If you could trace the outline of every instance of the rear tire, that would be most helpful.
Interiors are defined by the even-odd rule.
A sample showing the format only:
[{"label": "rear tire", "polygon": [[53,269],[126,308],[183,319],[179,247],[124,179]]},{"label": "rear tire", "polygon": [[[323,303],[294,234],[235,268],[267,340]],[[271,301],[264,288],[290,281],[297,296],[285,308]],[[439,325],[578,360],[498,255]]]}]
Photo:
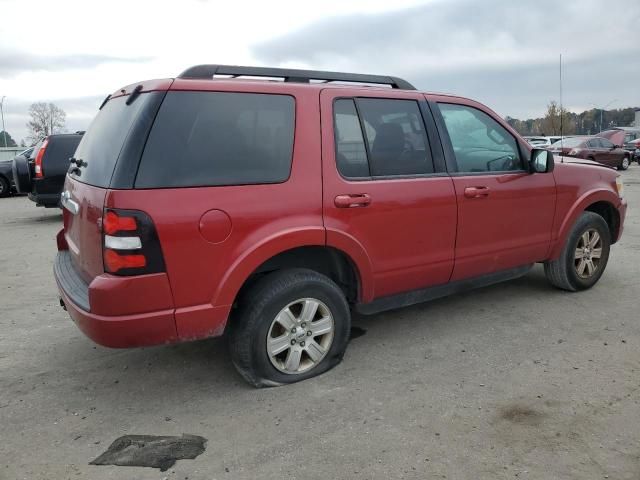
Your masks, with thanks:
[{"label": "rear tire", "polygon": [[229,327],[228,339],[231,358],[239,373],[251,384],[257,387],[277,386],[307,379],[328,371],[342,360],[348,343],[350,328],[350,311],[344,293],[331,279],[314,271],[305,269],[290,269],[271,273],[255,283],[241,298],[239,307]]},{"label": "rear tire", "polygon": [[565,245],[558,259],[544,263],[544,269],[546,277],[553,286],[568,291],[577,291],[591,288],[600,279],[607,265],[611,242],[611,235],[606,221],[599,215],[585,210],[580,216],[570,232]]},{"label": "rear tire", "polygon": [[11,186],[9,182],[5,177],[1,176],[0,177],[0,197],[6,197],[10,195],[11,191]]}]

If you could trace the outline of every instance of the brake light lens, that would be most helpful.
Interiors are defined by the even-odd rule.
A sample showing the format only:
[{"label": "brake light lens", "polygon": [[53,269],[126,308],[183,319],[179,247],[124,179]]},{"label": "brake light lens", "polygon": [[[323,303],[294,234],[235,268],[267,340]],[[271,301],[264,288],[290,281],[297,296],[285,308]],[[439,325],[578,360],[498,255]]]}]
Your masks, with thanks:
[{"label": "brake light lens", "polygon": [[151,219],[146,213],[135,210],[106,209],[102,219],[103,247],[103,261],[105,271],[115,275],[137,275],[164,272],[165,268],[164,260],[155,227]]},{"label": "brake light lens", "polygon": [[134,231],[137,229],[137,225],[135,217],[127,217],[119,216],[113,211],[107,211],[103,219],[103,231],[109,236],[121,231]]},{"label": "brake light lens", "polygon": [[36,156],[34,164],[35,174],[35,178],[43,178],[44,174],[42,165],[42,161],[45,153],[45,151],[48,145],[48,138],[45,138]]}]

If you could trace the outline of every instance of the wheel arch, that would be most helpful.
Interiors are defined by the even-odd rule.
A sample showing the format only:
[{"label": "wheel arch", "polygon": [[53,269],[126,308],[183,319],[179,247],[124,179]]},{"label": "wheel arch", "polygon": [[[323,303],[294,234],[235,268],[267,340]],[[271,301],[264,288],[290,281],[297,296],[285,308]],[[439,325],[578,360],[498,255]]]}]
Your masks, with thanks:
[{"label": "wheel arch", "polygon": [[215,294],[212,304],[218,306],[232,306],[242,293],[257,277],[273,271],[285,268],[308,268],[328,276],[340,286],[349,300],[355,303],[365,297],[364,289],[369,288],[369,280],[371,276],[370,265],[363,261],[363,252],[355,256],[348,249],[326,244],[324,228],[305,231],[285,232],[265,240],[260,244],[240,257],[228,271],[220,283],[221,287]]},{"label": "wheel arch", "polygon": [[573,226],[581,214],[586,211],[590,211],[596,213],[604,218],[608,225],[611,233],[612,244],[618,240],[620,228],[620,215],[616,205],[620,203],[619,197],[611,191],[602,189],[600,190],[588,192],[577,201],[565,216],[560,228],[559,233],[552,247],[549,258],[554,259],[558,258],[569,234]]}]

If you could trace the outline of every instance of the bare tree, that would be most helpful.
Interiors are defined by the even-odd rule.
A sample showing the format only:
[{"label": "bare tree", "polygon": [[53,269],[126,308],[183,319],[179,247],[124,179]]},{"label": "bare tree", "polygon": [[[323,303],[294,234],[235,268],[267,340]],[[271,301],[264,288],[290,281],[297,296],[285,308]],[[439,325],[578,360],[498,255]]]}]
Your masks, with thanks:
[{"label": "bare tree", "polygon": [[28,139],[35,142],[48,135],[62,131],[65,125],[66,113],[59,107],[52,103],[38,102],[32,104],[29,109],[29,114],[31,118],[27,123],[27,127],[29,132]]},{"label": "bare tree", "polygon": [[540,127],[542,133],[546,135],[569,135],[575,133],[575,124],[566,109],[560,107],[555,101],[551,101],[548,106],[545,116],[542,120]]}]

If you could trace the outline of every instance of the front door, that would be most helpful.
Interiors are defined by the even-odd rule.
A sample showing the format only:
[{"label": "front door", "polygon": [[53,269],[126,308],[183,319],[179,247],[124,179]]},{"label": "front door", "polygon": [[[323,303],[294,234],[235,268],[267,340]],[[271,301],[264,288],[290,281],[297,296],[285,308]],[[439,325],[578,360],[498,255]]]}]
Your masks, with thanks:
[{"label": "front door", "polygon": [[360,255],[369,264],[372,278],[371,287],[361,293],[361,301],[366,302],[393,294],[448,282],[453,268],[457,210],[453,182],[444,170],[443,155],[432,118],[423,96],[415,92],[391,90],[387,92],[368,88],[343,90],[328,89],[321,92],[323,187],[323,213],[328,245],[348,251],[351,255]]},{"label": "front door", "polygon": [[481,275],[526,265],[545,259],[550,246],[552,224],[555,210],[555,182],[552,173],[529,173],[526,167],[526,149],[500,120],[495,118],[494,114],[480,104],[467,104],[464,100],[447,97],[433,97],[433,106],[453,179],[458,205],[458,224],[455,254],[455,264],[452,281]]}]

